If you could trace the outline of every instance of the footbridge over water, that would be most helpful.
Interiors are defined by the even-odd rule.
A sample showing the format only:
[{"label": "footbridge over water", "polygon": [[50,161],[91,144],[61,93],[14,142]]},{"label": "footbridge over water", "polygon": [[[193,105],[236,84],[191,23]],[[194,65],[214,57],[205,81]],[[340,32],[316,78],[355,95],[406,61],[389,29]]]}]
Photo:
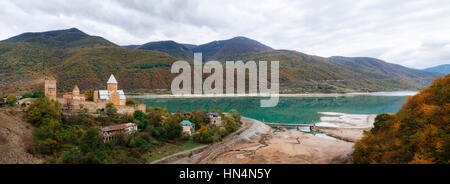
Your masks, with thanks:
[{"label": "footbridge over water", "polygon": [[299,129],[301,127],[310,127],[311,130],[314,129],[315,125],[315,123],[307,124],[298,124],[282,123],[275,123],[271,122],[273,123],[264,123],[269,126],[273,126],[278,128],[285,127],[296,127],[296,129]]}]

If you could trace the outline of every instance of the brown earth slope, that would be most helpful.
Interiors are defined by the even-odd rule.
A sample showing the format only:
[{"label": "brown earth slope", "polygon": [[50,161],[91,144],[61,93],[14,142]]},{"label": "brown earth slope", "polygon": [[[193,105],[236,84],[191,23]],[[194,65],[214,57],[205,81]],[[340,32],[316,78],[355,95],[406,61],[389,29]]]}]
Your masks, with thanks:
[{"label": "brown earth slope", "polygon": [[0,110],[0,164],[35,164],[43,162],[41,159],[35,157],[29,153],[26,152],[26,143],[32,141],[32,127],[26,124],[23,118],[24,115],[23,112],[17,111]]}]

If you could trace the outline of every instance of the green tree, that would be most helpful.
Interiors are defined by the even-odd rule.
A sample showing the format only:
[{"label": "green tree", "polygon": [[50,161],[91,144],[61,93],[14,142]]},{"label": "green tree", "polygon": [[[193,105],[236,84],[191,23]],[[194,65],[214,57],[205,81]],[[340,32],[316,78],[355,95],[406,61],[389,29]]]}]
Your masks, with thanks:
[{"label": "green tree", "polygon": [[84,153],[93,152],[98,149],[102,149],[104,148],[104,144],[101,136],[98,129],[94,128],[90,128],[83,136],[81,139],[80,144],[80,150]]},{"label": "green tree", "polygon": [[137,124],[139,129],[144,130],[147,128],[148,122],[146,118],[147,118],[145,113],[139,110],[138,110],[134,112],[133,117],[135,120]]},{"label": "green tree", "polygon": [[60,105],[57,101],[53,101],[48,98],[37,99],[27,110],[26,113],[26,118],[28,122],[38,127],[45,119],[49,119],[59,121],[60,123],[62,115]]},{"label": "green tree", "polygon": [[136,119],[141,121],[146,119],[146,114],[140,110],[138,110],[134,112],[133,117]]},{"label": "green tree", "polygon": [[37,91],[33,92],[32,98],[33,97],[34,98],[44,98],[45,96],[44,92],[41,90]]},{"label": "green tree", "polygon": [[83,159],[82,163],[96,164],[103,163],[106,158],[106,154],[105,151],[106,148],[98,129],[94,128],[90,128],[86,133],[81,139],[80,144],[80,150],[82,155],[83,153]]},{"label": "green tree", "polygon": [[237,110],[233,109],[231,110],[230,110],[229,114],[231,115],[236,122],[240,122],[241,118],[241,117]]},{"label": "green tree", "polygon": [[62,141],[63,141],[62,126],[60,122],[56,120],[47,118],[45,118],[39,127],[36,128],[33,133],[36,144],[37,151],[43,154],[51,154],[58,151],[60,149]]},{"label": "green tree", "polygon": [[126,105],[133,105],[137,104],[136,100],[132,98],[127,98],[126,101]]},{"label": "green tree", "polygon": [[106,112],[107,116],[113,119],[117,119],[118,118],[118,114],[117,111],[118,111],[116,107],[114,107],[113,103],[108,103],[106,106]]},{"label": "green tree", "polygon": [[223,127],[225,127],[228,133],[234,132],[235,131],[239,129],[240,127],[240,122],[235,121],[235,119],[230,115],[228,114],[224,116],[223,123]]},{"label": "green tree", "polygon": [[16,103],[17,99],[17,97],[16,96],[11,94],[12,95],[8,95],[6,99],[6,102],[10,105],[14,105]]}]

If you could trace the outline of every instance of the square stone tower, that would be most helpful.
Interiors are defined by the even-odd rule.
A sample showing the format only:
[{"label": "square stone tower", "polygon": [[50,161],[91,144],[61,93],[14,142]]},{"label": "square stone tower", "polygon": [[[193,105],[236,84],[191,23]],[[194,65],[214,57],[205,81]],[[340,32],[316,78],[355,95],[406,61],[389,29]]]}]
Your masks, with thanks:
[{"label": "square stone tower", "polygon": [[50,99],[56,100],[57,94],[56,81],[57,83],[56,79],[46,78],[45,79],[45,84],[44,88],[45,96],[49,98]]}]

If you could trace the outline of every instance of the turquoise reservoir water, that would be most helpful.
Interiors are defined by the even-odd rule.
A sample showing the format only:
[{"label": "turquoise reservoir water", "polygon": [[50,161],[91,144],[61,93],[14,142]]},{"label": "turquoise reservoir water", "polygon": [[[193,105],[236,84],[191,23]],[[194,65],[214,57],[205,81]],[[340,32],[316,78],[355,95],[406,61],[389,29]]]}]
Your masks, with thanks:
[{"label": "turquoise reservoir water", "polygon": [[368,95],[366,96],[352,96],[330,97],[280,97],[279,103],[276,107],[266,108],[259,107],[261,99],[266,99],[261,97],[209,98],[157,98],[143,99],[145,104],[152,107],[166,107],[170,112],[198,110],[210,110],[215,109],[227,112],[232,109],[235,109],[244,116],[267,122],[290,123],[305,123],[318,122],[321,115],[316,112],[336,112],[360,114],[369,114],[396,113],[401,107],[406,100],[406,96],[396,95],[392,96],[384,95]]}]

